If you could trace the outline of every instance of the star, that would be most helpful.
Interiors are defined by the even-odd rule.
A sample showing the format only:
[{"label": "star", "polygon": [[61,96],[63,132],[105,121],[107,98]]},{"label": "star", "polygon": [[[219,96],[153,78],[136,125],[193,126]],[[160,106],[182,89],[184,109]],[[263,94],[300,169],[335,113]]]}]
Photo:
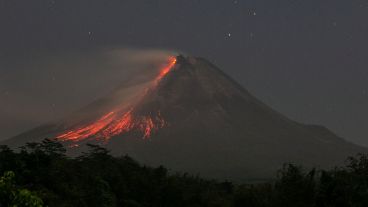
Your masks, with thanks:
[{"label": "star", "polygon": [[248,10],[249,14],[249,15],[254,16],[258,15],[256,14],[258,13],[254,10],[250,9]]},{"label": "star", "polygon": [[88,32],[89,39],[91,39],[92,41],[93,37],[93,32],[91,31]]}]

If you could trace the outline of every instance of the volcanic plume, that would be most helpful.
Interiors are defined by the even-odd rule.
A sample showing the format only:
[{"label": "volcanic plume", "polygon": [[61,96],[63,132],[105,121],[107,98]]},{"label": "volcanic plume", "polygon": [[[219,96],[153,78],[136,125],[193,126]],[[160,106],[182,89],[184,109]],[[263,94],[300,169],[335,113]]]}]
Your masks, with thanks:
[{"label": "volcanic plume", "polygon": [[[75,116],[66,118],[58,123],[51,123],[22,134],[9,140],[4,144],[19,145],[25,142],[41,140],[46,137],[55,138],[69,146],[80,146],[68,149],[72,152],[82,150],[85,143],[90,142],[102,144],[116,155],[128,154],[139,161],[151,165],[158,165],[162,164],[174,170],[196,173],[210,177],[242,180],[247,179],[268,178],[286,162],[293,162],[309,167],[319,166],[325,168],[339,164],[348,156],[360,152],[368,152],[365,148],[357,146],[344,140],[322,126],[308,125],[295,122],[275,111],[260,101],[215,66],[203,58],[178,56],[168,58],[167,62],[159,71],[138,93],[133,86],[132,91],[124,84],[108,95],[80,110]],[[123,94],[132,94],[128,99]]]},{"label": "volcanic plume", "polygon": [[[135,105],[132,103],[127,111],[125,107],[120,107],[112,110],[107,113],[97,120],[85,126],[75,128],[59,135],[55,138],[62,141],[68,141],[79,142],[89,138],[92,138],[102,140],[105,142],[109,139],[114,136],[119,135],[135,130],[141,132],[143,138],[147,138],[151,136],[151,132],[152,133],[165,126],[165,121],[158,110],[155,114],[151,113],[146,115],[140,115],[136,114],[135,109]],[[144,99],[146,94],[151,90],[154,90],[159,83],[162,78],[173,68],[176,62],[176,57],[169,57],[167,65],[162,68],[159,73],[155,78],[152,84],[147,88],[146,88],[141,96],[142,101]],[[122,103],[123,106],[126,103]]]}]

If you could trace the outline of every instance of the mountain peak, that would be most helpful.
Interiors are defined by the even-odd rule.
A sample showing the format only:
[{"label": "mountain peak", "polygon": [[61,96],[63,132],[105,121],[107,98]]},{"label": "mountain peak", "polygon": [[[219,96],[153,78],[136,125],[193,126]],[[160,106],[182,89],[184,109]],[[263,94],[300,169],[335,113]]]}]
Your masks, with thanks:
[{"label": "mountain peak", "polygon": [[188,63],[187,59],[184,55],[180,54],[177,56],[176,57],[178,65],[179,64],[183,64]]},{"label": "mountain peak", "polygon": [[[293,162],[313,167],[317,166],[326,167],[333,166],[340,163],[347,156],[360,152],[366,152],[366,149],[347,142],[327,130],[298,123],[287,118],[264,104],[215,66],[203,58],[179,56],[168,57],[166,64],[162,66],[156,76],[144,86],[142,90],[133,90],[128,94],[134,94],[128,98],[124,98],[126,93],[117,92],[109,95],[101,101],[84,110],[83,116],[77,121],[66,119],[61,123],[42,127],[15,137],[8,141],[15,143],[34,141],[47,137],[54,138],[68,145],[81,147],[72,149],[79,150],[87,142],[93,142],[103,144],[116,155],[129,154],[145,164],[156,165],[163,164],[175,170],[181,170],[217,178],[241,179],[245,177],[250,178],[264,178],[270,176],[285,162]],[[125,87],[117,89],[124,91]],[[88,119],[84,115],[90,115]]]}]

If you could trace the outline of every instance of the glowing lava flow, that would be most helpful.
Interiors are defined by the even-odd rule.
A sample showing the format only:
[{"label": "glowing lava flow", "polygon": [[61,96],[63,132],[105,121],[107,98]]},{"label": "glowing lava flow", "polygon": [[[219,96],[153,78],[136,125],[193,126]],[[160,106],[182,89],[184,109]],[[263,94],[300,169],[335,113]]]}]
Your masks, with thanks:
[{"label": "glowing lava flow", "polygon": [[84,139],[93,135],[94,135],[104,128],[109,124],[112,122],[113,118],[112,115],[113,117],[114,112],[110,112],[98,120],[94,123],[93,124],[70,131],[58,136],[57,138],[61,140],[79,140]]},{"label": "glowing lava flow", "polygon": [[176,61],[176,57],[170,57],[168,63],[169,61],[169,64],[161,70],[158,76],[156,77],[155,82],[156,84],[171,70],[176,63],[177,59]]},{"label": "glowing lava flow", "polygon": [[[131,131],[136,130],[141,133],[143,138],[147,138],[151,136],[151,134],[159,129],[164,127],[167,124],[161,115],[160,111],[149,115],[134,115],[134,106],[131,109],[123,113],[118,110],[110,112],[103,116],[99,119],[91,124],[68,131],[62,134],[57,136],[56,138],[62,141],[71,141],[76,142],[84,140],[88,138],[93,137],[107,141],[112,137],[121,134]],[[154,87],[156,87],[159,82],[173,67],[176,63],[176,57],[170,57],[166,66],[160,70],[160,72],[154,80]]]}]

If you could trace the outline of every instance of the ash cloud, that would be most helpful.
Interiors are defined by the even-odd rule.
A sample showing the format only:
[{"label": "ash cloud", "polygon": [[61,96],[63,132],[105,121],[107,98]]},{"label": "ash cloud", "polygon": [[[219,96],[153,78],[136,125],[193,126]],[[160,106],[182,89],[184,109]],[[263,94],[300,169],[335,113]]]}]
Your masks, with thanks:
[{"label": "ash cloud", "polygon": [[30,129],[39,125],[61,119],[71,114],[80,108],[108,94],[117,87],[125,87],[130,88],[130,93],[134,93],[135,89],[151,80],[156,73],[160,66],[166,62],[168,56],[177,54],[174,51],[154,49],[106,48],[91,52],[74,51],[69,53],[57,54],[33,53],[26,56],[24,55],[9,59],[0,58],[0,140],[8,138]]}]

